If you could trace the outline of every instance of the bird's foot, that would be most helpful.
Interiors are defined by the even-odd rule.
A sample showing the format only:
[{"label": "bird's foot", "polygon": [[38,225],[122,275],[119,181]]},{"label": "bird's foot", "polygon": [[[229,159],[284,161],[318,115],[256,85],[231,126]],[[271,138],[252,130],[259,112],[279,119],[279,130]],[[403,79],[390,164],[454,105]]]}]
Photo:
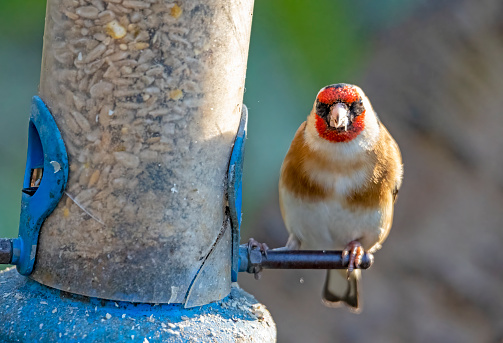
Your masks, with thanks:
[{"label": "bird's foot", "polygon": [[[259,249],[262,254],[267,258],[267,252],[269,248],[266,243],[260,243],[253,238],[250,238],[248,242],[248,255],[250,256],[252,250],[257,249]],[[261,272],[262,268],[258,267],[253,267],[253,273],[256,280],[259,280],[261,277]]]},{"label": "bird's foot", "polygon": [[347,273],[348,280],[352,271],[360,266],[365,252],[360,242],[356,241],[352,241],[347,244],[343,251],[343,258],[349,255],[349,259]]}]

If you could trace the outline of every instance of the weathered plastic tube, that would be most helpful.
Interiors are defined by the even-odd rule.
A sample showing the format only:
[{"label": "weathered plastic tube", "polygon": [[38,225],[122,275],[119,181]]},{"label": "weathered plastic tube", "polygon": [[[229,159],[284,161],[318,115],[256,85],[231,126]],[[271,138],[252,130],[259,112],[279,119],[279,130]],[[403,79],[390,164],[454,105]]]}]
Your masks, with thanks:
[{"label": "weathered plastic tube", "polygon": [[33,278],[46,285],[74,293],[114,300],[157,303],[185,303],[187,307],[206,304],[224,297],[230,292],[231,234],[225,210],[226,170],[233,142],[240,120],[253,5],[253,0],[232,1],[218,0],[167,1],[163,0],[93,0],[85,3],[73,0],[48,0],[40,89],[40,95],[49,108],[62,133],[69,156],[70,170],[67,189],[59,205],[42,226]]}]

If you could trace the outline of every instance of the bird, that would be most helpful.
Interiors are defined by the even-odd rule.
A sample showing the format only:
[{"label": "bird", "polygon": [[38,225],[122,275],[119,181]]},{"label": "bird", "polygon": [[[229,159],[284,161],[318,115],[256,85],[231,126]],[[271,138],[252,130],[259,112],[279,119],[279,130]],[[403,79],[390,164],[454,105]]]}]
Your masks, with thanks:
[{"label": "bird", "polygon": [[279,185],[279,197],[281,213],[289,235],[285,248],[292,250],[304,249],[313,250],[342,250],[344,255],[349,255],[348,270],[328,270],[322,294],[322,303],[329,307],[337,307],[344,303],[353,312],[360,313],[362,303],[359,297],[359,282],[362,274],[358,268],[365,252],[372,253],[379,249],[388,235],[392,224],[394,205],[403,178],[403,168],[401,154],[397,144],[376,114],[368,98],[360,88],[350,84],[341,83],[326,86],[319,91],[310,114],[297,130],[281,167]]}]

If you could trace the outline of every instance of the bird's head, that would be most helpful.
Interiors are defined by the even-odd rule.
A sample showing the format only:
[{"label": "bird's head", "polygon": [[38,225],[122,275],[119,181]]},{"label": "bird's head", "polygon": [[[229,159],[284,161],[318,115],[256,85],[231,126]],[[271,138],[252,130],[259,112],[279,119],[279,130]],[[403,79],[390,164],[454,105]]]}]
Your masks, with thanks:
[{"label": "bird's head", "polygon": [[365,115],[367,111],[365,104],[369,104],[365,96],[359,87],[353,85],[341,83],[327,86],[321,89],[316,98],[314,106],[315,123],[316,129],[320,137],[332,142],[347,142],[353,140],[365,127]]}]

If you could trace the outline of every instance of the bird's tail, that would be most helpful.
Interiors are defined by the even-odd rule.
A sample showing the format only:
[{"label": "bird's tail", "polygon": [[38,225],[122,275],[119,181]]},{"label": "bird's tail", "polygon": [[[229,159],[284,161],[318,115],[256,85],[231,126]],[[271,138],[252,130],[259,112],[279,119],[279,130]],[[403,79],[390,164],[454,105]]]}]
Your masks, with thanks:
[{"label": "bird's tail", "polygon": [[357,269],[350,274],[349,279],[347,277],[347,270],[327,270],[327,274],[322,297],[323,304],[329,307],[338,307],[342,303],[346,304],[352,312],[359,313],[361,310],[361,303],[359,299],[359,281],[361,277],[361,271]]}]

